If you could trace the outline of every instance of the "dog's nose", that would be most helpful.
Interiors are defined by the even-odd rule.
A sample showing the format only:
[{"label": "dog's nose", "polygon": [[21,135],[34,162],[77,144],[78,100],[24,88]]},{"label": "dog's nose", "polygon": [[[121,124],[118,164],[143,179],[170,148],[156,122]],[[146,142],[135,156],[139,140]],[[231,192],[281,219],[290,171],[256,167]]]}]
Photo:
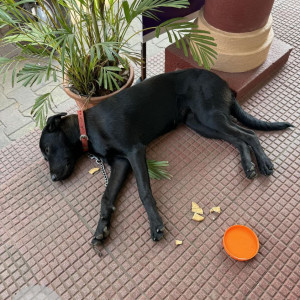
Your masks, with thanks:
[{"label": "dog's nose", "polygon": [[51,174],[51,177],[52,181],[57,181],[57,175],[55,174]]}]

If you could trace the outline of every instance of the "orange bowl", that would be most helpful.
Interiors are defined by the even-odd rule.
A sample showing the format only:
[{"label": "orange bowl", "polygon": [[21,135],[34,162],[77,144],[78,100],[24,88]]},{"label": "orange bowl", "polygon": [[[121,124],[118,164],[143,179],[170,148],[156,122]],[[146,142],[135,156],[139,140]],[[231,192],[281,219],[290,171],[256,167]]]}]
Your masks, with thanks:
[{"label": "orange bowl", "polygon": [[255,233],[249,228],[243,225],[235,225],[228,228],[225,233],[223,239],[223,244],[224,248],[228,255],[235,259],[239,261],[245,261],[250,259],[254,257],[258,253],[259,247],[259,241]]}]

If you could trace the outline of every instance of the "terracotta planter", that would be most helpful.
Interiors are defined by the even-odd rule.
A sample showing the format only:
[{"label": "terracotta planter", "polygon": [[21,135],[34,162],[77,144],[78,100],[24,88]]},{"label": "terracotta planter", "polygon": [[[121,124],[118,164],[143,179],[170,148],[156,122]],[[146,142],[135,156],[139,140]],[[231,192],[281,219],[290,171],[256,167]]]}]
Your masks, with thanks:
[{"label": "terracotta planter", "polygon": [[80,109],[85,110],[92,107],[96,105],[102,101],[109,98],[110,97],[117,94],[123,90],[131,86],[133,82],[134,78],[134,70],[132,66],[130,66],[130,73],[128,81],[122,86],[119,90],[104,96],[91,97],[91,98],[84,97],[74,93],[68,88],[67,84],[64,84],[64,90],[67,94],[70,97],[75,100],[76,103],[79,108]]}]

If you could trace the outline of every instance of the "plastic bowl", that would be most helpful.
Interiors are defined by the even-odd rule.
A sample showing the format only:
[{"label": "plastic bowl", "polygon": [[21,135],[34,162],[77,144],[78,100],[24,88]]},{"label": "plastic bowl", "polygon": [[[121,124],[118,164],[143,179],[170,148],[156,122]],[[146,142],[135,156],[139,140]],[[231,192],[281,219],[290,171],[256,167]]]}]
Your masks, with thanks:
[{"label": "plastic bowl", "polygon": [[228,228],[225,233],[223,239],[223,244],[224,248],[228,255],[235,259],[239,261],[245,261],[250,259],[254,257],[258,253],[259,247],[259,241],[255,233],[249,228],[243,225],[235,225]]}]

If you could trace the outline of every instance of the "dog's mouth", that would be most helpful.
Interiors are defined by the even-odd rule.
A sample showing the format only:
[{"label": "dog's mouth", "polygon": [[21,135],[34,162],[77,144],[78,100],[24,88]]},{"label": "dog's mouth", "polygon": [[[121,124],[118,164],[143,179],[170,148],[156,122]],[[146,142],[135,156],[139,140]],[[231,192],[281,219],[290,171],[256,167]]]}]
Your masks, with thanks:
[{"label": "dog's mouth", "polygon": [[50,174],[52,181],[60,181],[65,179],[69,177],[72,173],[74,168],[74,164],[72,164],[68,162],[63,168],[56,169],[50,168]]}]

